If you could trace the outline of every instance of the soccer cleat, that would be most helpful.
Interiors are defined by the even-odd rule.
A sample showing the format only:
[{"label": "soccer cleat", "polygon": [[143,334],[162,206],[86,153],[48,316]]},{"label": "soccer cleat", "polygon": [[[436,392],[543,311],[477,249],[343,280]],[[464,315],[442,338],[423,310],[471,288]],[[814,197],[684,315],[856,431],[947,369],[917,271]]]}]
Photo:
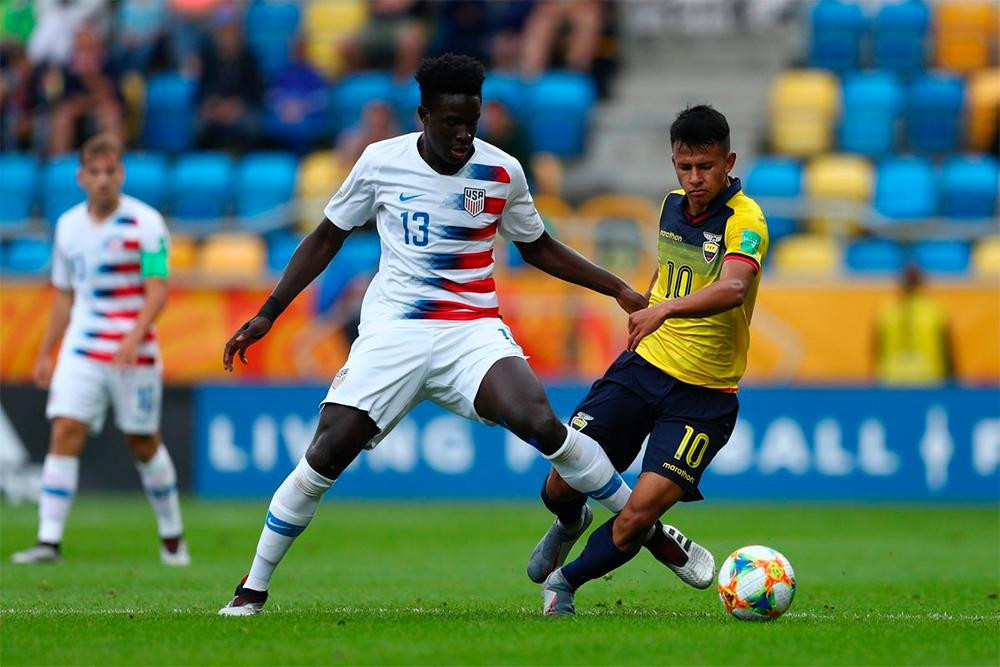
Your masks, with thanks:
[{"label": "soccer cleat", "polygon": [[245,616],[260,614],[269,595],[266,591],[257,591],[245,588],[243,585],[246,581],[248,577],[244,576],[240,583],[236,588],[234,594],[234,598],[225,606],[219,610],[218,614],[222,616]]},{"label": "soccer cleat", "polygon": [[58,547],[50,544],[38,543],[29,548],[13,554],[11,559],[14,564],[35,564],[58,563],[63,561]]},{"label": "soccer cleat", "polygon": [[588,506],[584,505],[580,522],[577,528],[569,530],[562,525],[558,519],[551,525],[547,532],[536,546],[529,559],[527,570],[529,578],[536,583],[542,583],[553,571],[562,566],[574,544],[590,525],[593,520],[593,514]]},{"label": "soccer cleat", "polygon": [[542,587],[543,607],[543,615],[548,616],[575,616],[575,611],[574,601],[575,597],[575,591],[565,579],[560,569],[556,569],[546,579]]},{"label": "soccer cleat", "polygon": [[676,544],[678,548],[688,555],[687,561],[682,565],[667,565],[681,580],[693,587],[700,589],[706,589],[713,583],[715,571],[715,561],[713,555],[706,549],[689,538],[685,537],[677,528],[665,524],[661,530],[665,536]]},{"label": "soccer cleat", "polygon": [[175,547],[172,551],[166,543],[166,540],[161,541],[160,556],[161,563],[168,566],[177,567],[181,567],[190,565],[191,559],[186,542],[182,538],[175,542]]}]

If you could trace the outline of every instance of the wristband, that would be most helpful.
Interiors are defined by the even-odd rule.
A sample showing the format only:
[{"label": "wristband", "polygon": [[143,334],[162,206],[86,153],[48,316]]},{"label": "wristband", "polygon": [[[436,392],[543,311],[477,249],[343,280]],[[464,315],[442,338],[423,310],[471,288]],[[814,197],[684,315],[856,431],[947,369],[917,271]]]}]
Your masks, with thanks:
[{"label": "wristband", "polygon": [[273,323],[284,310],[286,308],[273,296],[269,296],[268,298],[259,310],[257,316],[266,318]]}]

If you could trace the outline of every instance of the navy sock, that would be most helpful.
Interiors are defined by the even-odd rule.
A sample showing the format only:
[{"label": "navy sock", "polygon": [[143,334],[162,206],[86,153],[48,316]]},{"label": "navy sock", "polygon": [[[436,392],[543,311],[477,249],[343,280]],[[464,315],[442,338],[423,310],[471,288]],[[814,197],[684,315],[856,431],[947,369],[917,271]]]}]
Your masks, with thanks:
[{"label": "navy sock", "polygon": [[551,498],[547,493],[544,482],[541,493],[542,501],[547,509],[558,518],[561,523],[565,526],[572,526],[578,523],[582,516],[583,508],[587,501],[586,496],[581,495],[570,501],[558,501]]},{"label": "navy sock", "polygon": [[586,582],[603,576],[626,563],[634,557],[636,553],[626,553],[622,551],[614,544],[612,534],[612,527],[617,515],[592,532],[583,551],[577,559],[562,568],[562,573],[564,577],[571,586],[578,588]]}]

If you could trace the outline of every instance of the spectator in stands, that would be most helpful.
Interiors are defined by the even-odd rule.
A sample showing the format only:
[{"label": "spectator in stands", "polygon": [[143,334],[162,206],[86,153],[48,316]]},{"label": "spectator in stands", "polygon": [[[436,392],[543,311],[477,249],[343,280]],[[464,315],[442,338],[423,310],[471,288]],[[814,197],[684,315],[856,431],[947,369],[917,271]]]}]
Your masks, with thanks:
[{"label": "spectator in stands", "polygon": [[169,42],[173,64],[188,76],[196,76],[200,66],[200,54],[207,36],[205,26],[211,23],[212,14],[219,2],[218,0],[170,0]]},{"label": "spectator in stands", "polygon": [[374,69],[391,69],[399,79],[406,79],[414,72],[425,51],[427,40],[426,22],[429,14],[429,3],[419,0],[369,0],[369,22],[359,33],[346,39],[344,43],[344,60],[350,70]]},{"label": "spectator in stands", "polygon": [[0,147],[4,150],[22,150],[30,147],[32,135],[32,69],[23,44],[12,39],[0,43]]},{"label": "spectator in stands", "polygon": [[337,144],[338,157],[346,168],[351,168],[355,163],[369,144],[397,136],[401,133],[392,108],[386,101],[374,100],[366,105],[363,111],[361,120],[354,126],[343,131],[338,139]]},{"label": "spectator in stands", "polygon": [[536,77],[549,68],[553,53],[564,28],[568,29],[562,60],[565,68],[585,73],[591,73],[603,24],[602,6],[599,0],[541,0],[534,8],[526,23],[523,36],[523,73],[530,78]]},{"label": "spectator in stands", "polygon": [[70,62],[58,72],[50,71],[45,85],[53,93],[48,99],[53,108],[49,136],[49,149],[51,154],[60,154],[73,150],[77,143],[78,123],[82,120],[92,120],[96,125],[96,130],[110,133],[119,138],[123,138],[123,115],[121,98],[116,83],[115,73],[105,52],[101,39],[89,24],[84,24],[75,35],[74,49]]},{"label": "spectator in stands", "polygon": [[431,47],[432,54],[455,53],[471,56],[484,63],[489,62],[494,70],[518,70],[520,62],[520,34],[534,4],[533,0],[510,0],[502,1],[480,0],[443,0],[432,5],[435,15],[435,22]]},{"label": "spectator in stands", "polygon": [[102,36],[107,33],[107,0],[35,0],[35,25],[29,41],[28,56],[31,62],[36,65],[47,63],[58,66],[68,65],[74,52],[74,37],[84,25],[88,24]]},{"label": "spectator in stands", "polygon": [[532,150],[529,136],[520,124],[515,116],[505,104],[496,100],[490,100],[483,105],[481,116],[479,135],[482,139],[492,144],[516,158],[523,167],[529,186],[534,187],[534,176],[532,170]]},{"label": "spectator in stands", "polygon": [[255,57],[244,41],[239,14],[233,7],[221,7],[212,16],[212,40],[202,52],[200,60],[201,77],[198,91],[199,109],[199,144],[204,148],[243,151],[255,146],[259,133],[259,108],[263,93],[263,79]]},{"label": "spectator in stands", "polygon": [[329,90],[326,82],[322,76],[306,59],[304,46],[299,40],[292,47],[292,57],[289,63],[276,74],[265,98],[265,131],[269,139],[276,141],[286,148],[300,154],[306,153],[323,134],[328,125]]},{"label": "spectator in stands", "polygon": [[155,52],[164,43],[168,22],[167,8],[163,0],[125,0],[119,5],[116,20],[116,29],[114,53],[117,69],[121,72],[147,72]]},{"label": "spectator in stands", "polygon": [[883,306],[876,317],[875,352],[876,378],[879,382],[889,385],[929,385],[945,383],[954,376],[952,349],[947,318],[937,302],[922,290],[923,276],[916,266],[910,265],[902,273],[901,291],[893,301]]}]

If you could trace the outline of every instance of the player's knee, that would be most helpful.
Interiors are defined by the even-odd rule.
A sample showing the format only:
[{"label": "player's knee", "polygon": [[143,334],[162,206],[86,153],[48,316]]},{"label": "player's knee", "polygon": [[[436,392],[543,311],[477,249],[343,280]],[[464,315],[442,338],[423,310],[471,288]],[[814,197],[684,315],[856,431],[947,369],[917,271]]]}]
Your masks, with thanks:
[{"label": "player's knee", "polygon": [[159,447],[159,437],[156,433],[151,435],[126,435],[126,442],[131,452],[136,459],[143,462],[148,461],[155,455]]},{"label": "player's knee", "polygon": [[544,454],[550,455],[556,452],[565,440],[566,428],[555,416],[550,409],[532,409],[519,416],[510,428],[521,438],[533,444]]},{"label": "player's knee", "polygon": [[650,530],[655,524],[658,517],[649,511],[641,510],[636,510],[626,506],[618,516],[613,525],[612,535],[615,546],[624,551],[634,551],[639,549],[645,541]]},{"label": "player's knee", "polygon": [[81,453],[85,443],[87,434],[87,425],[72,419],[62,418],[53,419],[50,449],[53,454],[64,456],[77,456]]},{"label": "player's knee", "polygon": [[316,432],[305,454],[306,461],[317,473],[335,480],[378,432],[377,427],[366,413],[342,406],[328,405],[322,410]]}]

